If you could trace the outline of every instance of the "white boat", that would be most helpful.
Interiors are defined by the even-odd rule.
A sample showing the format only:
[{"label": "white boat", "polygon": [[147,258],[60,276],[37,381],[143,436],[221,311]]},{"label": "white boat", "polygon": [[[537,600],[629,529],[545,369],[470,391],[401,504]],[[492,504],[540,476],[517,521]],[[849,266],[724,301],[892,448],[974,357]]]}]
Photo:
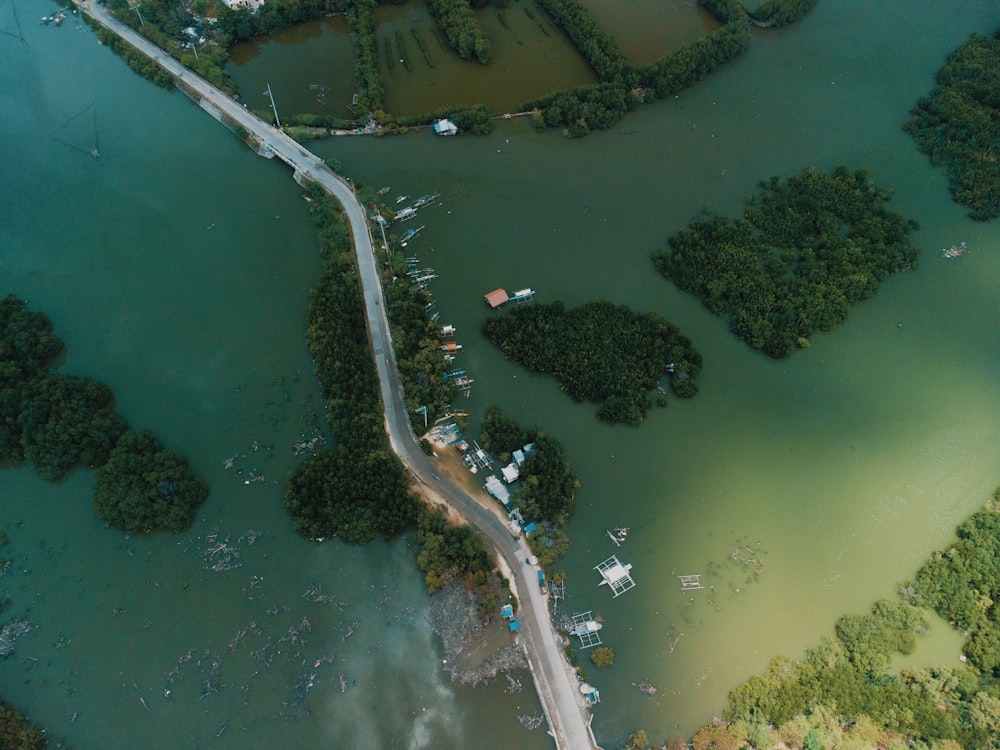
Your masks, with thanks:
[{"label": "white boat", "polygon": [[954,258],[965,254],[967,251],[966,243],[963,241],[958,244],[942,250],[942,257],[947,258]]},{"label": "white boat", "polygon": [[601,630],[603,626],[603,624],[594,620],[588,620],[573,628],[570,632],[570,635],[576,636],[580,636],[591,633],[594,633]]}]

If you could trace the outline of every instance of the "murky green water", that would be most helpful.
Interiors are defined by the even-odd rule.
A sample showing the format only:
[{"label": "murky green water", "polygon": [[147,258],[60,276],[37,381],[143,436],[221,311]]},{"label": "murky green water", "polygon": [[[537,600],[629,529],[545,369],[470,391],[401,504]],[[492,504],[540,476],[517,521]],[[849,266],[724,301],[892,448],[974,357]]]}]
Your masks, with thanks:
[{"label": "murky green water", "polygon": [[[279,117],[284,113],[332,115],[336,117],[350,119],[354,114],[350,106],[357,88],[353,50],[347,35],[346,15],[340,15],[279,30],[267,37],[255,38],[234,46],[231,52],[231,61],[227,69],[248,107],[257,110],[270,110],[270,99],[262,93],[270,83]],[[250,64],[259,58],[263,64]]]},{"label": "murky green water", "polygon": [[[462,365],[477,381],[467,409],[477,418],[490,403],[560,438],[582,481],[566,569],[570,609],[593,609],[605,618],[604,641],[618,652],[612,670],[588,670],[603,699],[593,723],[599,739],[611,748],[639,725],[656,738],[692,729],[721,709],[727,691],[778,653],[797,655],[831,631],[837,615],[865,610],[908,576],[997,485],[1000,245],[995,226],[971,223],[900,127],[948,52],[973,31],[992,32],[1000,23],[995,3],[823,2],[798,28],[756,33],[750,53],[696,88],[633,115],[613,130],[572,141],[510,121],[489,138],[342,138],[317,145],[357,179],[411,195],[440,191],[439,204],[422,212],[423,235],[408,249],[439,272],[433,288],[443,320],[459,328]],[[533,697],[453,690],[436,669],[438,654],[423,620],[428,602],[404,545],[358,549],[302,544],[289,530],[277,483],[293,461],[290,448],[319,402],[301,336],[307,290],[319,269],[303,204],[285,169],[254,157],[180,95],[169,96],[135,78],[85,32],[29,26],[21,12],[28,44],[3,36],[0,80],[16,105],[0,109],[5,170],[2,283],[48,311],[69,348],[67,370],[110,382],[128,419],[184,450],[214,491],[189,537],[128,540],[90,520],[88,474],[53,488],[21,470],[0,474],[16,569],[3,582],[38,627],[0,668],[0,690],[77,747],[208,742],[245,746],[248,732],[270,746],[326,741],[346,747],[546,747],[546,736],[520,729],[513,714],[537,710]],[[759,178],[839,165],[868,168],[877,182],[897,189],[892,206],[921,222],[922,267],[891,280],[840,328],[784,362],[768,361],[731,337],[723,324],[652,271],[648,253],[707,207],[733,214]],[[505,361],[479,335],[484,291],[533,287],[541,300],[576,304],[598,297],[662,313],[692,337],[706,359],[699,397],[658,411],[638,430],[600,425],[591,406],[573,404],[546,378],[530,376]],[[94,99],[98,103],[102,160],[54,143],[45,133]],[[612,601],[592,567],[613,553],[633,565],[637,588]],[[243,567],[222,574],[204,570],[205,536],[216,529],[240,550]],[[264,668],[252,654],[305,618],[313,629]],[[932,639],[906,663],[956,659],[959,640],[936,625]],[[223,691],[200,698],[215,654],[222,656]],[[682,593],[675,575],[700,574],[713,589]],[[337,598],[322,605],[301,597],[314,582]],[[939,249],[964,239],[973,251],[946,262]],[[622,549],[611,547],[605,527],[631,528]],[[764,574],[754,581],[733,551],[760,561]],[[165,677],[189,648],[193,654],[170,689]],[[297,706],[299,678],[316,672],[318,680]],[[91,135],[82,118],[72,136],[84,148]],[[660,690],[646,697],[632,684],[646,679]],[[262,471],[267,482],[243,485],[250,470]],[[238,541],[249,528],[263,533],[254,545]],[[228,643],[243,629],[245,642],[230,653]]]},{"label": "murky green water", "polygon": [[[463,60],[451,50],[423,3],[382,4],[376,11],[379,71],[383,81],[386,110],[397,115],[420,115],[448,105],[482,103],[498,114],[515,112],[522,103],[557,90],[595,82],[596,77],[563,33],[552,26],[540,11],[529,3],[513,3],[501,13],[492,7],[479,11],[478,17],[491,42],[492,58],[488,65]],[[250,42],[236,46],[230,69],[245,98],[252,98],[268,79],[275,90],[302,90],[301,81],[315,77],[316,66],[293,51],[272,42],[265,44]],[[350,56],[350,43],[344,23],[331,37],[329,21],[323,21],[325,33],[315,47],[317,54]],[[281,40],[296,38],[297,32],[283,32]],[[397,36],[404,42],[401,53]],[[387,42],[392,56],[385,51]],[[315,49],[311,42],[305,49]]]},{"label": "murky green water", "polygon": [[583,4],[602,27],[615,37],[622,52],[631,64],[638,66],[647,65],[714,30],[721,24],[694,0],[625,0],[611,4],[600,0],[585,0]]}]

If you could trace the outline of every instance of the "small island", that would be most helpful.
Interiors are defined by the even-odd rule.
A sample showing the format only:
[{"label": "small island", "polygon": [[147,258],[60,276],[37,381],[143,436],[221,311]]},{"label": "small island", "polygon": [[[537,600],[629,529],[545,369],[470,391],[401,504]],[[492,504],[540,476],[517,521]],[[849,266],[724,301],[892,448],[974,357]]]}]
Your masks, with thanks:
[{"label": "small island", "polygon": [[955,201],[969,207],[969,216],[976,220],[986,221],[1000,216],[1000,161],[997,156],[1000,139],[1000,101],[996,93],[1000,88],[1000,30],[991,39],[975,34],[949,56],[937,75],[937,84],[930,95],[919,100],[904,128],[915,140],[921,152],[928,156],[935,167],[943,166],[948,174],[950,190]]},{"label": "small island", "polygon": [[675,395],[689,398],[697,393],[695,379],[702,366],[701,356],[678,327],[655,313],[638,313],[625,306],[617,306],[607,301],[595,301],[568,311],[561,303],[519,305],[509,313],[490,317],[483,324],[483,334],[501,349],[505,357],[535,372],[550,373],[561,381],[563,390],[576,400],[600,403],[599,418],[610,423],[640,424],[649,412],[651,391],[658,389],[660,406],[666,403],[661,381],[666,377]]},{"label": "small island", "polygon": [[125,419],[114,408],[114,395],[108,386],[95,380],[50,371],[51,364],[64,352],[64,345],[53,332],[52,324],[43,313],[28,310],[25,302],[11,295],[0,302],[0,462],[31,462],[39,476],[49,481],[61,481],[81,465],[97,470],[94,515],[133,535],[161,530],[180,532],[190,528],[197,509],[208,496],[208,485],[192,474],[184,457],[165,449],[149,431],[137,434],[130,430]]},{"label": "small island", "polygon": [[892,193],[874,184],[863,170],[851,172],[840,166],[828,175],[809,169],[784,181],[776,177],[760,184],[760,191],[740,218],[732,221],[712,213],[669,238],[669,250],[652,254],[656,269],[683,291],[697,295],[712,313],[726,316],[730,330],[749,345],[773,358],[787,358],[796,347],[808,348],[814,331],[831,331],[846,319],[851,305],[873,296],[882,282],[892,274],[915,267],[918,252],[908,236],[918,225],[885,207]]}]

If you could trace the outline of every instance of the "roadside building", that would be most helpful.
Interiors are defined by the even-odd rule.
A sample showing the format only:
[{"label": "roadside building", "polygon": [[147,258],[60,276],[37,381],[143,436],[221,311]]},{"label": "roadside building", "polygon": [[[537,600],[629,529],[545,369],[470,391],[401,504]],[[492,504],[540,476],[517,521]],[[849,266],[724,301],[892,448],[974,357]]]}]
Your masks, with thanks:
[{"label": "roadside building", "polygon": [[434,131],[437,135],[450,136],[457,134],[458,130],[456,124],[449,119],[439,119],[434,124]]}]

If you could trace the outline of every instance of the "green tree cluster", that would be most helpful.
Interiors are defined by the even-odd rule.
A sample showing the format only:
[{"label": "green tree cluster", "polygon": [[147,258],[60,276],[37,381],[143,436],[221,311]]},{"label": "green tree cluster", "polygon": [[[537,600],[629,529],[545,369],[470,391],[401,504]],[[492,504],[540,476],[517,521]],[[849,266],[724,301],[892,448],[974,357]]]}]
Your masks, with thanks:
[{"label": "green tree cluster", "polygon": [[851,305],[872,296],[888,275],[915,267],[918,252],[908,236],[917,225],[885,207],[891,193],[873,184],[863,170],[851,172],[840,166],[830,176],[810,169],[783,182],[776,177],[760,185],[760,195],[752,201],[742,217],[731,222],[715,214],[699,220],[669,238],[669,251],[653,253],[654,267],[682,290],[699,296],[710,312],[727,316],[730,329],[747,343],[774,358],[787,357],[796,346],[807,347],[813,331],[830,331],[846,319]]},{"label": "green tree cluster", "polygon": [[568,534],[554,522],[544,521],[538,522],[538,531],[532,533],[528,539],[529,547],[538,560],[538,565],[544,569],[548,569],[566,554],[570,546],[570,540]]},{"label": "green tree cluster", "polygon": [[[269,33],[277,29],[310,20],[321,18],[331,12],[341,12],[359,0],[331,2],[327,0],[283,0],[279,2],[264,2],[254,13],[247,9],[232,9],[220,2],[215,5],[219,28],[228,40],[237,41]],[[169,0],[142,0],[144,8],[149,3],[159,3],[169,8]]]},{"label": "green tree cluster", "polygon": [[[1000,556],[1000,514],[994,510],[983,510],[973,515],[958,528],[956,542],[944,550],[934,553],[918,572],[914,584],[917,601],[934,609],[948,622],[969,634],[964,650],[970,663],[984,674],[1000,682],[1000,569],[996,566]],[[1000,500],[1000,490],[995,499]]]},{"label": "green tree cluster", "polygon": [[132,534],[159,530],[182,531],[191,526],[197,507],[207,498],[208,487],[191,473],[181,455],[165,450],[149,431],[136,436],[114,407],[114,397],[109,387],[92,379],[51,372],[48,367],[63,350],[63,343],[54,335],[51,323],[43,313],[28,311],[24,302],[11,295],[0,302],[0,461],[29,461],[44,480],[60,481],[81,464],[97,470],[94,510],[96,516]]},{"label": "green tree cluster", "polygon": [[800,20],[815,6],[816,0],[768,0],[756,8],[752,15],[759,22],[769,27],[779,27],[792,24]]},{"label": "green tree cluster", "polygon": [[483,325],[484,334],[503,351],[504,356],[535,372],[550,373],[560,381],[562,389],[575,399],[601,403],[599,417],[606,421],[638,425],[646,417],[650,404],[649,394],[666,374],[675,393],[683,397],[693,396],[698,390],[694,380],[701,368],[701,356],[678,328],[655,313],[638,313],[625,306],[616,306],[606,301],[595,301],[568,311],[561,303],[521,305],[506,314],[491,316]]},{"label": "green tree cluster", "polygon": [[[131,4],[125,0],[108,0],[107,7],[117,19],[173,56],[224,91],[235,94],[235,87],[225,69],[231,37],[218,26],[201,30],[207,35],[213,36],[216,43],[200,45],[197,55],[191,48],[193,41],[184,30],[190,27],[200,28],[194,5],[171,4],[163,0],[146,0],[138,4]],[[172,77],[153,61],[111,33],[105,32],[100,37],[140,75],[164,87],[171,88],[173,84]],[[233,12],[220,3],[219,13]]]},{"label": "green tree cluster", "polygon": [[96,471],[94,514],[112,526],[134,535],[162,529],[180,533],[191,527],[199,506],[206,500],[209,492],[207,484],[192,473],[186,460],[180,455],[164,448],[150,431],[138,433],[129,430],[121,436],[106,463]]},{"label": "green tree cluster", "polygon": [[[153,60],[124,41],[116,34],[109,31],[88,16],[84,15],[86,21],[97,29],[98,39],[120,57],[140,76],[165,89],[174,89],[173,77]],[[119,17],[122,21],[127,23],[130,19]]]},{"label": "green tree cluster", "polygon": [[631,79],[633,72],[613,36],[601,27],[582,3],[577,0],[538,0],[538,4],[542,7],[556,25],[562,28],[570,38],[578,50],[586,59],[601,81],[629,85],[635,83]]},{"label": "green tree cluster", "polygon": [[748,49],[749,45],[749,33],[745,18],[726,24],[715,31],[669,54],[638,71],[639,81],[646,88],[645,99],[664,98],[690,86]]},{"label": "green tree cluster", "polygon": [[406,475],[400,459],[391,451],[385,431],[378,381],[364,316],[364,306],[351,242],[339,203],[316,184],[308,187],[312,220],[318,227],[324,266],[320,277],[311,294],[306,337],[326,404],[326,415],[339,444],[334,448],[325,450],[296,466],[286,488],[284,501],[298,532],[308,538],[337,536],[350,544],[364,544],[378,535],[391,538],[399,535],[414,522],[417,506],[409,494]]},{"label": "green tree cluster", "polygon": [[741,22],[745,23],[747,19],[747,13],[740,0],[699,0],[699,4],[711,13],[718,20],[724,24],[729,24],[735,22]]},{"label": "green tree cluster", "polygon": [[332,448],[322,450],[297,466],[288,480],[285,493],[285,505],[294,520],[296,531],[308,538],[336,537],[347,544],[364,545],[380,535],[389,539],[397,537],[414,522],[417,506],[408,493],[406,476],[399,458],[386,445],[380,449],[370,448],[363,450],[349,439]]},{"label": "green tree cluster", "polygon": [[43,313],[28,310],[24,302],[11,295],[0,301],[0,461],[21,461],[25,459],[20,420],[26,387],[45,376],[49,366],[64,350],[63,342],[54,334],[51,322]]},{"label": "green tree cluster", "polygon": [[919,100],[904,128],[936,167],[943,166],[948,174],[950,190],[955,201],[969,207],[971,218],[984,221],[1000,216],[1000,29],[990,38],[975,34],[949,56],[937,74],[937,84],[930,95]]},{"label": "green tree cluster", "polygon": [[600,646],[592,650],[590,655],[592,663],[599,668],[604,668],[613,666],[614,662],[615,653],[613,648],[604,646]]},{"label": "green tree cluster", "polygon": [[494,562],[484,546],[481,537],[468,526],[456,526],[448,523],[442,512],[436,509],[422,506],[418,514],[417,527],[415,538],[419,548],[417,559],[419,567],[425,574],[428,591],[433,594],[451,582],[471,574],[491,572],[494,568]]},{"label": "green tree cluster", "polygon": [[520,486],[514,497],[515,503],[527,517],[557,529],[569,521],[574,510],[575,494],[580,485],[574,470],[567,460],[561,444],[554,438],[534,428],[524,429],[514,420],[504,415],[498,407],[492,406],[487,409],[481,425],[480,440],[484,448],[505,464],[512,459],[512,452],[532,443],[534,448],[520,468]]},{"label": "green tree cluster", "polygon": [[115,411],[113,394],[108,386],[91,379],[56,373],[50,373],[31,380],[22,391],[20,422],[25,459],[32,463],[40,476],[48,481],[58,481],[66,477],[70,471],[81,464],[92,468],[104,465],[117,442],[127,428],[124,418]]},{"label": "green tree cluster", "polygon": [[384,108],[384,89],[378,69],[378,46],[375,30],[374,12],[378,5],[378,0],[354,0],[347,12],[348,29],[355,48],[356,72],[359,88],[357,111],[361,113],[373,113],[380,122],[385,119]]},{"label": "green tree cluster", "polygon": [[645,67],[635,68],[629,64],[612,36],[602,28],[579,0],[541,0],[540,4],[556,25],[564,29],[580,53],[585,57],[599,79],[599,83],[560,91],[527,102],[520,108],[538,110],[542,113],[534,120],[538,127],[563,127],[565,136],[574,137],[585,135],[592,129],[609,129],[626,113],[642,103],[665,97],[691,85],[747,49],[749,45],[748,19],[745,10],[736,0],[700,0],[724,25],[720,28]]},{"label": "green tree cluster", "polygon": [[496,406],[490,406],[485,413],[480,427],[480,441],[484,449],[498,458],[501,463],[507,463],[511,460],[513,451],[518,450],[530,442],[537,433],[534,429],[528,430],[524,428],[515,420],[507,416]]},{"label": "green tree cluster", "polygon": [[451,45],[463,60],[474,58],[482,64],[489,63],[491,56],[491,46],[488,38],[469,4],[469,0],[427,0],[427,7]]},{"label": "green tree cluster", "polygon": [[382,114],[378,119],[384,126],[384,130],[379,132],[393,133],[404,128],[423,125],[443,118],[447,118],[453,121],[460,132],[469,132],[479,135],[491,133],[495,125],[490,112],[484,103],[475,105],[451,105],[438,108],[432,111],[405,116]]},{"label": "green tree cluster", "polygon": [[533,440],[535,447],[534,453],[528,456],[521,468],[521,486],[517,494],[519,505],[528,516],[561,526],[568,522],[573,513],[575,502],[575,493],[580,484],[572,468],[566,460],[562,446],[556,439],[544,433],[537,433]]},{"label": "green tree cluster", "polygon": [[917,646],[917,635],[926,633],[929,624],[923,611],[906,602],[881,599],[875,603],[871,613],[866,615],[845,615],[836,622],[836,633],[849,661],[867,677],[872,678],[882,674],[888,667],[893,654],[898,653],[905,655],[911,654]]},{"label": "green tree cluster", "polygon": [[623,85],[614,83],[599,83],[560,91],[525,103],[520,107],[524,110],[539,110],[541,115],[535,119],[537,128],[566,126],[565,134],[570,137],[580,137],[589,133],[592,128],[607,129],[613,126],[624,114],[637,108],[642,101],[636,93]]},{"label": "green tree cluster", "polygon": [[444,404],[452,402],[455,392],[453,381],[445,378],[447,363],[442,353],[438,327],[427,317],[426,306],[430,300],[426,292],[412,285],[402,275],[383,283],[385,305],[392,331],[393,346],[403,385],[410,420],[416,434],[421,434],[426,430],[425,416],[415,410],[426,405],[431,415],[440,411]]}]

